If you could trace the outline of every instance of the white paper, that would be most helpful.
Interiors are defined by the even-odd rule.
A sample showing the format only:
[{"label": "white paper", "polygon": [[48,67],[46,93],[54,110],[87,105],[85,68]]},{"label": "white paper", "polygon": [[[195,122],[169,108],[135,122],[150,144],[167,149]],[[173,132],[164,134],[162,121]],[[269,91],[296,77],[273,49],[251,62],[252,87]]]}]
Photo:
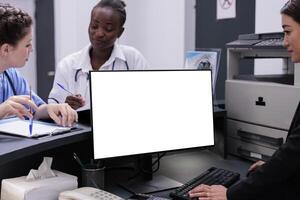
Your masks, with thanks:
[{"label": "white paper", "polygon": [[218,20],[221,19],[235,18],[236,16],[236,0],[217,0],[217,18]]},{"label": "white paper", "polygon": [[12,118],[10,119],[0,120],[0,132],[17,135],[25,137],[37,137],[45,135],[50,135],[60,133],[62,132],[71,130],[71,128],[69,127],[63,127],[50,123],[43,122],[34,120],[33,123],[32,129],[32,133],[30,136],[29,127],[30,121],[28,120],[22,120],[18,118]]}]

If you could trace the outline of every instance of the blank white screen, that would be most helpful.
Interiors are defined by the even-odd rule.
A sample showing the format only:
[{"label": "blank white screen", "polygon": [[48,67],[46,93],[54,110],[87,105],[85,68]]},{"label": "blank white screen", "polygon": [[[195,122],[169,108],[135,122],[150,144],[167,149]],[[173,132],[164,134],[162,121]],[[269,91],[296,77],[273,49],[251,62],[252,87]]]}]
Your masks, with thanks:
[{"label": "blank white screen", "polygon": [[105,71],[91,72],[91,92],[92,118],[94,149],[94,155],[95,159],[138,154],[182,149],[214,145],[213,116],[212,91],[211,82],[211,71],[176,71]]}]

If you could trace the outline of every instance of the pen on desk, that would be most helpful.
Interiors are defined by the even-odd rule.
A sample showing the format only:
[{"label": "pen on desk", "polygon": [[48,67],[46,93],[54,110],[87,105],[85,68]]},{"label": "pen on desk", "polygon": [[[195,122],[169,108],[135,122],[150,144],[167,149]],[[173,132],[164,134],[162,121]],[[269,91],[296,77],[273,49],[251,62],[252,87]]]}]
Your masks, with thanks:
[{"label": "pen on desk", "polygon": [[[33,121],[33,116],[32,116],[31,116],[29,125],[29,129],[30,137],[32,135]],[[30,100],[32,100],[32,90],[30,85],[30,92],[29,90]],[[31,109],[29,111],[31,115],[33,115],[32,109],[31,105],[29,109]]]},{"label": "pen on desk", "polygon": [[62,89],[73,96],[74,96],[74,94],[68,90],[61,84],[56,82],[57,85]]}]

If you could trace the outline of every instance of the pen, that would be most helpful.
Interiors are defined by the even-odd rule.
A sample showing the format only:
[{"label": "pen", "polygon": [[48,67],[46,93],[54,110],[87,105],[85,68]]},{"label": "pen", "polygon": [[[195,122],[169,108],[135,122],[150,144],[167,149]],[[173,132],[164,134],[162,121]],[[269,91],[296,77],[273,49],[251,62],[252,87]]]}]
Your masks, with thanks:
[{"label": "pen", "polygon": [[32,134],[33,122],[33,118],[31,118],[30,121],[29,127],[30,137]]},{"label": "pen", "polygon": [[83,164],[80,159],[75,152],[73,152],[73,156],[74,158],[77,162],[82,168],[85,168]]},{"label": "pen", "polygon": [[73,93],[66,89],[65,88],[62,84],[58,83],[56,83],[59,87],[73,96],[75,96]]},{"label": "pen", "polygon": [[[32,135],[33,121],[33,116],[30,118],[29,129],[30,137]],[[32,100],[32,90],[30,85],[30,92],[29,90],[30,100]],[[32,109],[31,105],[29,109],[31,109],[29,111],[31,115],[33,114]]]}]

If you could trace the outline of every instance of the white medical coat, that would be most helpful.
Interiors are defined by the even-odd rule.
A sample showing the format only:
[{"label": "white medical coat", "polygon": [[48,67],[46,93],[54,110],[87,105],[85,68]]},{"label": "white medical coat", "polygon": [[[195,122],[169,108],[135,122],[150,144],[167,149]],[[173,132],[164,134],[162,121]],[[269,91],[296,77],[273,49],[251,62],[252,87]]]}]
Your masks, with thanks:
[{"label": "white medical coat", "polygon": [[[89,53],[92,45],[88,45],[78,52],[72,54],[66,57],[61,60],[56,68],[56,71],[53,86],[48,98],[48,103],[61,103],[65,102],[66,97],[71,94],[59,87],[57,83],[61,84],[64,88],[74,94],[74,95],[79,94],[85,99],[85,106],[79,109],[81,110],[90,108],[90,93],[88,75],[89,71],[93,70],[91,64]],[[144,70],[148,68],[148,64],[144,57],[139,51],[132,47],[123,45],[115,44],[112,53],[110,57],[100,68],[100,70],[112,70],[114,64],[114,70],[127,70],[126,62],[127,63],[129,70]],[[76,71],[80,70],[77,74],[75,78],[76,72]]]}]

